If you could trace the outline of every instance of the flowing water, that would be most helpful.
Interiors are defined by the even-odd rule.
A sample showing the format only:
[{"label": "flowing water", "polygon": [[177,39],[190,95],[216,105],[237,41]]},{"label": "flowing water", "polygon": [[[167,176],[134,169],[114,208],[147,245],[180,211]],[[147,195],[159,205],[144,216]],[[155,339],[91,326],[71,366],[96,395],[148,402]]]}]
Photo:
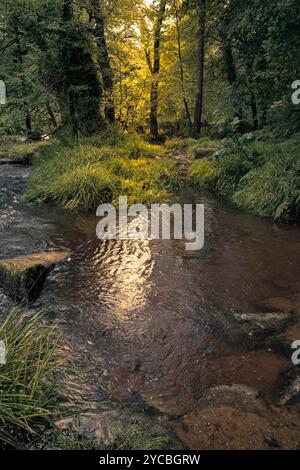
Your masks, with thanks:
[{"label": "flowing water", "polygon": [[117,400],[142,400],[155,409],[172,416],[180,416],[193,408],[205,390],[214,385],[242,383],[257,388],[267,400],[271,400],[278,374],[289,366],[288,360],[266,349],[250,352],[233,346],[218,329],[218,324],[213,321],[216,313],[233,312],[264,312],[266,299],[282,297],[291,301],[299,301],[300,283],[300,228],[293,226],[278,226],[269,221],[242,212],[211,196],[196,193],[188,190],[178,196],[181,202],[205,203],[205,248],[199,252],[186,252],[183,241],[100,241],[96,236],[97,217],[93,214],[87,216],[72,214],[47,206],[38,206],[25,203],[22,197],[28,172],[25,167],[0,165],[1,200],[2,206],[0,210],[1,258],[43,250],[70,250],[72,254],[69,262],[57,267],[47,280],[43,293],[34,308],[46,308],[48,321],[59,323],[64,332],[65,347],[77,352],[77,359],[91,368],[90,387],[94,385],[94,376],[104,371],[111,393]]}]

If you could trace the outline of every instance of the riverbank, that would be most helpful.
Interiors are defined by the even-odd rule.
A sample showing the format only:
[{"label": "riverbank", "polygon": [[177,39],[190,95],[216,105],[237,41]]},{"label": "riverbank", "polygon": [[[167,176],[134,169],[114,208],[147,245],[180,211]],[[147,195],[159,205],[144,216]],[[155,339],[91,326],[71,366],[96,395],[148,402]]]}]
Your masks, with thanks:
[{"label": "riverbank", "polygon": [[230,199],[238,206],[260,216],[268,217],[278,222],[300,222],[300,187],[299,180],[300,158],[300,138],[299,134],[286,139],[264,131],[260,131],[226,141],[222,150],[208,158],[195,161],[191,166],[189,173],[192,183],[199,188],[207,188]]},{"label": "riverbank", "polygon": [[163,145],[153,145],[148,143],[140,136],[123,134],[115,128],[93,137],[80,139],[76,144],[56,142],[43,148],[38,157],[34,159],[34,167],[27,194],[29,200],[39,202],[53,202],[59,206],[69,209],[93,209],[100,203],[117,201],[119,195],[127,195],[130,204],[137,203],[150,204],[156,202],[167,202],[171,197],[172,192],[177,191],[181,180],[186,184],[191,184],[200,189],[206,188],[229,199],[239,207],[260,216],[271,218],[277,222],[300,222],[300,191],[299,187],[300,139],[299,135],[283,138],[270,132],[260,131],[243,136],[222,140],[213,140],[206,137],[199,140],[189,139],[171,139]]},{"label": "riverbank", "polygon": [[55,143],[39,157],[35,159],[32,177],[30,181],[27,196],[30,201],[45,202],[53,202],[61,207],[69,209],[82,209],[87,210],[96,208],[100,203],[111,202],[117,202],[119,195],[127,196],[129,204],[137,203],[148,204],[159,201],[165,201],[170,195],[171,190],[178,188],[179,180],[175,165],[171,160],[164,155],[165,149],[161,146],[150,144],[137,135],[129,135],[123,134],[116,129],[111,129],[106,132],[90,138],[82,138],[75,144]]}]

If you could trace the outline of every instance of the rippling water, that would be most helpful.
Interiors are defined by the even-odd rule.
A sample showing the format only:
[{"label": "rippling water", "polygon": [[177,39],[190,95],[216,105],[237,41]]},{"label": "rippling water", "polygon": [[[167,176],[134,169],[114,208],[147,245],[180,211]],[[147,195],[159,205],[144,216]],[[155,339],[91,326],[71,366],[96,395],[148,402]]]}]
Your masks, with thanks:
[{"label": "rippling water", "polygon": [[[299,261],[300,229],[293,226],[277,226],[270,222],[241,212],[212,197],[186,191],[177,198],[186,203],[196,202],[205,204],[205,248],[199,252],[186,252],[183,241],[99,241],[96,236],[97,219],[94,215],[84,216],[71,214],[48,207],[38,207],[26,204],[16,195],[8,200],[10,208],[2,206],[2,215],[11,210],[16,210],[12,224],[3,229],[1,241],[1,257],[47,249],[69,249],[72,253],[71,261],[56,268],[48,280],[42,295],[35,307],[46,308],[49,321],[59,321],[65,333],[65,341],[96,369],[104,368],[113,395],[121,399],[139,395],[147,402],[161,411],[174,415],[182,414],[192,408],[205,389],[216,384],[244,383],[258,388],[266,398],[270,396],[279,372],[288,366],[287,360],[267,351],[243,352],[235,349],[225,340],[212,320],[214,314],[229,311],[255,312],[263,310],[266,300],[273,297],[283,297],[296,302],[300,289],[300,265]],[[21,195],[24,171],[18,169]],[[1,168],[3,184],[10,178]]]}]

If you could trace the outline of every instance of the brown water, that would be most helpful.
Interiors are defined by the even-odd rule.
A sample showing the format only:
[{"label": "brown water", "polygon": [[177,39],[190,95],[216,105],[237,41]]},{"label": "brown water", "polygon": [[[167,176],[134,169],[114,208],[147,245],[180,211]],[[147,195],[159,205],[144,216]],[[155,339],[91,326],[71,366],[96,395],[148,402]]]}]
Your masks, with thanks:
[{"label": "brown water", "polygon": [[98,221],[94,215],[84,216],[71,214],[48,207],[38,207],[22,202],[22,181],[26,180],[23,170],[19,168],[18,178],[4,165],[1,170],[3,182],[14,195],[1,205],[3,214],[17,211],[8,218],[12,222],[2,229],[1,257],[46,249],[66,249],[72,252],[71,261],[56,268],[48,280],[42,295],[34,308],[46,308],[48,321],[59,322],[64,332],[64,342],[77,354],[77,359],[91,368],[90,385],[93,389],[95,374],[104,370],[113,396],[118,399],[143,400],[160,411],[177,417],[193,409],[203,392],[212,385],[242,383],[257,387],[266,399],[270,399],[279,373],[289,365],[287,360],[267,350],[248,352],[233,347],[220,332],[213,316],[227,311],[256,312],[265,309],[264,303],[268,298],[281,297],[295,302],[300,291],[300,228],[293,226],[278,226],[269,221],[246,214],[219,201],[213,197],[188,191],[178,196],[182,202],[205,203],[205,248],[199,252],[186,252],[182,241],[99,241],[94,230]]}]

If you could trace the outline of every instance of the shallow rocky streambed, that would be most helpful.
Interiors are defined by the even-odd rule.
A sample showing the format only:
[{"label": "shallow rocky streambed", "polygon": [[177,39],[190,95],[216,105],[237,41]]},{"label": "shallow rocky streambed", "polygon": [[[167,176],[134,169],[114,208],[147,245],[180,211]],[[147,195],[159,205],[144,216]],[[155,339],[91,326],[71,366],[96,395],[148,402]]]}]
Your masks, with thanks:
[{"label": "shallow rocky streambed", "polygon": [[[107,446],[120,429],[128,428],[133,421],[145,421],[158,433],[163,428],[176,435],[184,447],[194,449],[219,448],[300,448],[300,370],[291,363],[291,342],[300,339],[300,228],[293,226],[278,226],[269,221],[245,214],[210,196],[186,190],[176,197],[183,202],[205,202],[205,248],[199,252],[186,252],[182,241],[113,241],[101,242],[95,237],[97,220],[94,214],[84,215],[69,213],[52,207],[27,204],[23,198],[30,167],[4,164],[0,168],[0,259],[42,252],[62,251],[71,254],[55,267],[48,276],[41,294],[29,307],[30,311],[45,309],[45,322],[59,324],[63,332],[62,345],[70,371],[64,378],[70,392],[69,402],[79,404],[81,411],[78,421],[81,432]],[[0,289],[0,306],[3,316],[13,301]],[[66,421],[58,425],[62,427],[69,425]]]}]

